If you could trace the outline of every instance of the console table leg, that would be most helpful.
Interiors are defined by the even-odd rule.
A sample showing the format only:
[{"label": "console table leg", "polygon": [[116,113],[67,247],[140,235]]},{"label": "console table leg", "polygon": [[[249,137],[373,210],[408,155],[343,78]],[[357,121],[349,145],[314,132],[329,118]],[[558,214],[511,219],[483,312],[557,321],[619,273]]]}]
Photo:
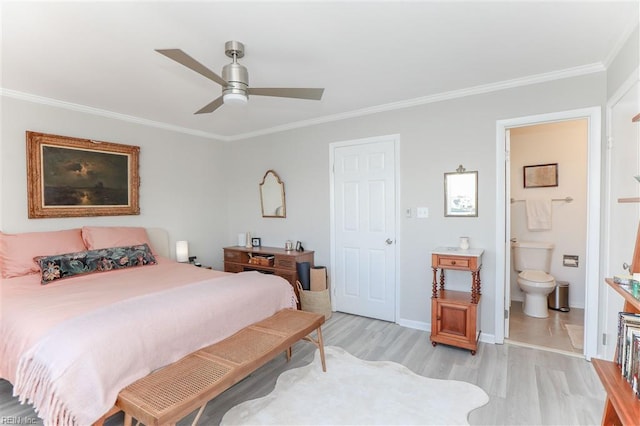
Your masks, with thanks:
[{"label": "console table leg", "polygon": [[436,298],[437,296],[437,268],[433,267],[432,268],[433,272],[432,291],[432,298]]},{"label": "console table leg", "polygon": [[444,269],[441,269],[440,272],[440,290],[443,291],[445,286],[445,282]]}]

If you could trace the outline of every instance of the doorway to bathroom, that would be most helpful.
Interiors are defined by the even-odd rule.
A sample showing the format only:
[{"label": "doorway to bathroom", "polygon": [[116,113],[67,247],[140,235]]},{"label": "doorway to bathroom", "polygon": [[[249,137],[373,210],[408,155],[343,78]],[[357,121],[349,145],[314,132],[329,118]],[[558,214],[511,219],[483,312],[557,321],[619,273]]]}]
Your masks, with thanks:
[{"label": "doorway to bathroom", "polygon": [[[510,205],[510,227],[507,231],[512,244],[532,242],[549,244],[551,261],[548,270],[541,266],[547,274],[542,276],[549,282],[536,282],[535,286],[526,285],[518,274],[521,270],[516,268],[515,252],[512,253],[507,292],[510,296],[506,303],[511,303],[509,329],[504,332],[511,343],[529,345],[582,355],[584,348],[585,255],[586,251],[588,122],[585,118],[543,123],[507,129],[509,145]],[[525,259],[530,255],[547,251],[540,248],[519,250]],[[542,304],[536,307],[534,297]]]},{"label": "doorway to bathroom", "polygon": [[[504,308],[505,316],[496,321],[496,343],[503,343],[506,338],[509,342],[590,357],[596,354],[599,230],[600,154],[600,108],[590,108],[501,121],[497,122],[498,163],[506,166],[497,173],[498,203],[497,211],[504,213],[496,217],[498,234],[496,276],[500,278],[496,290],[496,307]],[[527,297],[517,282],[518,275],[513,266],[511,252],[512,238],[521,241],[551,242],[554,246],[549,275],[565,287],[566,301],[551,306],[558,308],[569,308],[568,312],[549,310],[547,319],[524,315],[522,306]],[[539,227],[539,223],[530,227],[531,214],[527,215],[527,200],[535,200],[549,206],[547,212],[550,226]]]}]

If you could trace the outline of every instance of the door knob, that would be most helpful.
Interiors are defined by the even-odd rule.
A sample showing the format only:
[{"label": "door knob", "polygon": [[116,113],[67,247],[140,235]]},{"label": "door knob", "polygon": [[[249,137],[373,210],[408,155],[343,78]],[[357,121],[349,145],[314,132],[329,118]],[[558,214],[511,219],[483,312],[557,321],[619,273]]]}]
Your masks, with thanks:
[{"label": "door knob", "polygon": [[386,242],[387,245],[391,245],[393,242],[394,241],[389,238],[387,238],[385,242]]}]

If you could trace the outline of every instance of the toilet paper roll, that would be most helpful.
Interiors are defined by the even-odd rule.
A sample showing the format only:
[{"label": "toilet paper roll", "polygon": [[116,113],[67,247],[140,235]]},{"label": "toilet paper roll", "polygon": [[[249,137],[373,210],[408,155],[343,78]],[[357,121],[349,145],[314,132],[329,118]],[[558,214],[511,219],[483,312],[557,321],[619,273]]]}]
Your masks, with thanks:
[{"label": "toilet paper roll", "polygon": [[327,289],[327,272],[326,267],[322,266],[315,266],[311,268],[310,275],[310,282],[311,280],[310,287],[311,291],[322,291]]},{"label": "toilet paper roll", "polygon": [[239,233],[238,236],[238,241],[237,245],[240,246],[245,246],[246,240],[246,234],[244,233]]}]

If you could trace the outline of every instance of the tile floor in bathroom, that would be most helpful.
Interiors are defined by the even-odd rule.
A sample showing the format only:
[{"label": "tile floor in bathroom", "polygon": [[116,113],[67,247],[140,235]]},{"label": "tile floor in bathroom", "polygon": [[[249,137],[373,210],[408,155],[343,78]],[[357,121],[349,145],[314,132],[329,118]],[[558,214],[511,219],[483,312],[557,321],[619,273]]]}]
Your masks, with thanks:
[{"label": "tile floor in bathroom", "polygon": [[573,347],[566,326],[567,324],[580,325],[584,325],[584,309],[571,308],[569,312],[562,312],[549,309],[549,318],[535,318],[524,315],[523,311],[522,302],[512,301],[511,308],[510,327],[508,340],[515,343],[523,343],[553,350],[581,354],[583,353],[583,349]]}]

